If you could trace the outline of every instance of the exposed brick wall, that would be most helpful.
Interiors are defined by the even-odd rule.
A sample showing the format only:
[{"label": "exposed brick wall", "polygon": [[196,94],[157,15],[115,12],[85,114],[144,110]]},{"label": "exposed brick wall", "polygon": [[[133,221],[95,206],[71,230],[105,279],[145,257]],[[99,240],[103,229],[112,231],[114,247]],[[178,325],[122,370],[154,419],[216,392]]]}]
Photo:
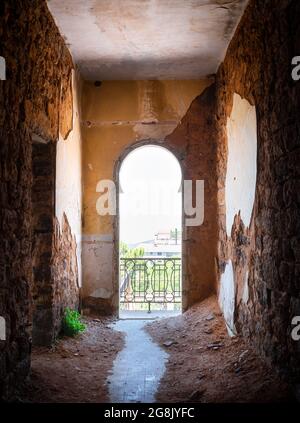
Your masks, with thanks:
[{"label": "exposed brick wall", "polygon": [[[278,365],[285,374],[291,373],[295,376],[300,376],[300,344],[291,340],[291,321],[293,316],[300,315],[300,286],[299,282],[300,250],[300,212],[299,201],[300,183],[299,179],[300,147],[300,84],[291,80],[291,58],[300,54],[300,2],[296,0],[252,0],[249,5],[229,48],[224,62],[219,69],[216,81],[218,101],[217,117],[218,121],[218,184],[221,196],[225,184],[227,151],[226,122],[232,107],[233,93],[237,93],[256,107],[258,126],[258,164],[256,196],[251,227],[246,229],[240,219],[236,217],[231,239],[226,237],[225,220],[225,209],[220,203],[219,212],[219,251],[218,256],[219,274],[223,273],[225,261],[233,259],[237,291],[236,300],[236,324],[238,331],[246,336],[263,356],[271,363]],[[249,302],[243,305],[240,294],[243,287],[245,275],[249,270]]]},{"label": "exposed brick wall", "polygon": [[0,81],[0,182],[1,186],[0,193],[1,233],[0,244],[0,315],[6,319],[7,340],[0,345],[0,397],[5,396],[27,375],[30,364],[32,306],[31,293],[32,283],[31,236],[32,214],[31,195],[32,173],[32,148],[31,141],[33,132],[50,142],[54,142],[58,139],[59,129],[64,138],[72,127],[72,107],[70,107],[70,84],[72,60],[66,47],[43,0],[5,0],[0,2],[0,55],[6,59],[7,71],[7,81]]}]

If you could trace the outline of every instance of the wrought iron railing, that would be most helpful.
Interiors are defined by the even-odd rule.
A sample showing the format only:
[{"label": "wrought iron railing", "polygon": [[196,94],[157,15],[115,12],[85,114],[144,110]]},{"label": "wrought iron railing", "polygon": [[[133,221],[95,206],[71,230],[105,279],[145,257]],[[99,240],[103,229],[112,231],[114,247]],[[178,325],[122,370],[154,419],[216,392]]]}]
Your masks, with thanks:
[{"label": "wrought iron railing", "polygon": [[181,303],[181,258],[120,258],[120,302],[125,304],[138,303],[148,304],[148,311],[151,311],[151,304],[156,304]]}]

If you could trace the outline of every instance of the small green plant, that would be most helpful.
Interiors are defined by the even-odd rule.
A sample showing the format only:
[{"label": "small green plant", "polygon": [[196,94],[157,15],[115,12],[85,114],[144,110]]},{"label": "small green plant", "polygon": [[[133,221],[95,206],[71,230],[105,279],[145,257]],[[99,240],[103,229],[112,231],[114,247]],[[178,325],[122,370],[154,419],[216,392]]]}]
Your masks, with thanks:
[{"label": "small green plant", "polygon": [[86,325],[81,321],[81,317],[79,313],[75,310],[71,310],[70,308],[66,308],[63,318],[62,323],[62,330],[65,335],[73,337],[74,336],[81,332],[82,332],[86,329]]}]

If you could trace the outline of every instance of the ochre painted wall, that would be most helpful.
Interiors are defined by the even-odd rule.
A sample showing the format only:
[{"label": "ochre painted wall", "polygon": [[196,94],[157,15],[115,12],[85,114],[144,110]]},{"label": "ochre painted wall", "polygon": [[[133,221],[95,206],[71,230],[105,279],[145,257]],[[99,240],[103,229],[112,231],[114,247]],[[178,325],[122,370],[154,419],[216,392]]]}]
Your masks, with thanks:
[{"label": "ochre painted wall", "polygon": [[[202,93],[204,89],[210,85],[212,81],[208,80],[190,81],[106,81],[99,86],[91,82],[84,82],[82,97],[83,172],[84,187],[83,204],[83,240],[82,249],[83,271],[83,296],[86,307],[95,307],[102,312],[111,312],[117,308],[116,263],[114,253],[115,245],[114,218],[110,216],[98,216],[96,209],[96,202],[100,195],[96,191],[97,183],[103,179],[115,179],[116,164],[125,150],[136,143],[150,139],[163,145],[165,138],[174,131],[189,108],[193,100]],[[183,136],[182,145],[187,143]]]}]

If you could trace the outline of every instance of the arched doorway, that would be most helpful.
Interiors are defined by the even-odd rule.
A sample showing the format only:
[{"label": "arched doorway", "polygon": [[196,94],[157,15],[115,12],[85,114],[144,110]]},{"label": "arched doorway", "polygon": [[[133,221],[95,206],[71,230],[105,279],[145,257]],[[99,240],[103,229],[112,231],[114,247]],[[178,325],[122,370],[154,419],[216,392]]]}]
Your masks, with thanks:
[{"label": "arched doorway", "polygon": [[118,268],[119,310],[120,317],[133,317],[146,314],[151,317],[181,313],[182,306],[182,177],[181,167],[176,157],[166,148],[153,144],[146,144],[132,149],[125,156],[120,164],[118,175],[118,212],[119,217],[118,246]]}]

